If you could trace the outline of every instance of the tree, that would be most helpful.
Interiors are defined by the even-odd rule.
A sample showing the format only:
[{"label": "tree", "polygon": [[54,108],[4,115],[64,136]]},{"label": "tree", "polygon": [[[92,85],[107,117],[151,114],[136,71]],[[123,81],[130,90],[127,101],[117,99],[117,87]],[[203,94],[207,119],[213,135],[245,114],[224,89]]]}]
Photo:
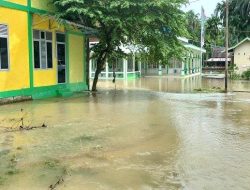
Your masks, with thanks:
[{"label": "tree", "polygon": [[180,47],[177,37],[185,33],[184,20],[184,13],[180,10],[181,6],[187,0],[106,0],[52,0],[57,9],[57,17],[70,20],[75,22],[92,28],[96,30],[98,34],[99,42],[92,50],[97,61],[97,68],[93,82],[92,91],[95,91],[99,75],[104,68],[105,62],[107,59],[113,57],[118,54],[123,56],[123,53],[119,47],[122,45],[136,45],[141,48],[142,52],[145,48],[147,53],[156,53],[155,61],[164,61],[167,55],[175,49]]},{"label": "tree", "polygon": [[[229,0],[229,34],[230,34],[229,38],[229,42],[230,46],[231,46],[239,42],[250,35],[250,1],[248,0]],[[217,6],[215,12],[216,16],[221,20],[224,26],[225,26],[225,14],[226,16],[225,9],[225,1],[222,2],[217,4]]]},{"label": "tree", "polygon": [[239,12],[242,18],[243,18],[247,20],[249,20],[250,14],[250,1],[248,0],[237,0],[236,3],[235,11]]},{"label": "tree", "polygon": [[205,28],[206,33],[205,38],[205,48],[207,52],[207,56],[210,57],[211,57],[212,49],[213,47],[224,46],[224,29],[223,29],[221,20],[217,17],[213,15],[211,17],[207,19],[205,26],[206,30]]},{"label": "tree", "polygon": [[186,12],[186,26],[188,33],[188,35],[186,37],[192,41],[195,45],[200,46],[201,27],[200,15],[199,14],[195,14],[193,10],[189,10],[191,11]]}]

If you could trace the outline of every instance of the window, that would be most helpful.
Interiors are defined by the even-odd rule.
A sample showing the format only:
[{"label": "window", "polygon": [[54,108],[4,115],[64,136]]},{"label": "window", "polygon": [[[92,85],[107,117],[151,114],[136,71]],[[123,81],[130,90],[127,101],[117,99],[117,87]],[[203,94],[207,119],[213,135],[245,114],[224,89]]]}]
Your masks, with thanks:
[{"label": "window", "polygon": [[52,33],[50,32],[41,31],[37,30],[33,30],[33,38],[34,56],[34,67],[37,69],[42,69],[53,68],[53,59],[52,40]]},{"label": "window", "polygon": [[65,43],[65,34],[57,33],[56,36],[57,42]]},{"label": "window", "polygon": [[8,29],[7,25],[0,24],[0,70],[5,70],[9,69],[9,60],[8,43]]}]

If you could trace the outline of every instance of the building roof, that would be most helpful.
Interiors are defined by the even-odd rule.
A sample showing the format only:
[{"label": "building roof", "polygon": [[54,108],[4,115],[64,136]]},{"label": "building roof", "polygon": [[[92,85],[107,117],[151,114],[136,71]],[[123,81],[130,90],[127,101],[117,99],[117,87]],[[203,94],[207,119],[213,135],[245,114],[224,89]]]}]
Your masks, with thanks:
[{"label": "building roof", "polygon": [[[50,19],[58,21],[60,24],[73,26],[74,27],[80,30],[86,35],[93,35],[97,34],[97,30],[94,29],[90,27],[85,26],[81,24],[76,23],[65,19],[58,18],[53,15],[43,14],[36,14],[41,16],[45,19],[41,22],[47,21],[45,20],[50,20]],[[33,23],[33,25],[35,25],[38,23]]]},{"label": "building roof", "polygon": [[184,37],[178,37],[178,40],[180,40],[184,46],[184,47],[195,50],[200,51],[203,53],[206,53],[206,50],[205,49],[194,45],[188,42],[190,41],[186,38]]},{"label": "building roof", "polygon": [[183,37],[177,37],[177,39],[185,43],[189,43],[189,40],[187,38]]},{"label": "building roof", "polygon": [[212,58],[225,58],[226,56],[225,47],[213,47],[212,50]]},{"label": "building roof", "polygon": [[203,52],[201,53],[206,53],[206,50],[204,48],[198,47],[192,44],[185,44],[184,47],[189,48],[195,50]]},{"label": "building roof", "polygon": [[228,49],[228,51],[234,50],[236,48],[242,44],[247,41],[250,41],[250,38],[248,37],[246,38],[234,46]]},{"label": "building roof", "polygon": [[[225,62],[226,60],[226,58],[211,58],[207,60],[205,61],[207,62]],[[231,61],[231,58],[228,58],[228,61]]]}]

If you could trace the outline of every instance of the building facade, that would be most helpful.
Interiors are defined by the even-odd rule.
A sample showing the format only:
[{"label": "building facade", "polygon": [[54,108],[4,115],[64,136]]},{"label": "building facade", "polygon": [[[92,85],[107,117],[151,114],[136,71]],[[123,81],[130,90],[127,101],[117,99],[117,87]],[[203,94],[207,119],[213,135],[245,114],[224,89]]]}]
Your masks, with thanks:
[{"label": "building facade", "polygon": [[183,38],[179,38],[179,39],[185,48],[186,48],[185,55],[186,56],[181,59],[173,58],[169,60],[167,65],[163,65],[158,63],[154,63],[142,64],[142,74],[145,75],[152,75],[179,76],[186,76],[197,75],[201,74],[202,70],[202,56],[206,51],[202,48],[196,46],[189,43],[187,39]]},{"label": "building facade", "polygon": [[233,64],[235,64],[238,70],[236,71],[240,74],[241,74],[245,71],[249,69],[250,69],[250,38],[247,38],[245,39],[233,47],[229,49],[229,52],[233,52]]},{"label": "building facade", "polygon": [[[106,61],[105,66],[102,72],[100,73],[99,78],[102,79],[113,79],[115,74],[115,78],[120,79],[135,79],[141,77],[141,60],[135,55],[138,55],[136,48],[137,47],[131,46],[130,48],[128,47],[121,46],[122,51],[128,55],[124,58],[116,58],[118,59],[112,61],[108,60]],[[89,78],[93,79],[94,78],[97,67],[96,59],[92,59],[90,60],[89,69]],[[90,43],[90,47],[92,47],[98,43],[99,43],[98,39],[94,39],[92,38]],[[134,51],[131,50],[133,49]]]},{"label": "building facade", "polygon": [[[128,58],[117,58],[114,63],[113,61],[112,63],[108,61],[106,62],[104,70],[103,70],[99,76],[100,79],[113,79],[115,74],[115,77],[118,79],[133,79],[140,78],[141,76],[141,62],[135,58],[136,57],[132,54],[130,54],[129,53]],[[90,68],[89,66],[90,72],[90,78],[94,78],[97,65],[95,59],[92,59],[90,62]]]},{"label": "building facade", "polygon": [[69,94],[73,92],[87,89],[86,78],[86,53],[85,42],[86,36],[70,24],[60,24],[52,16],[48,16],[47,12],[53,15],[53,7],[48,0],[1,0],[0,3],[0,98],[5,98],[19,96],[30,96],[34,99]]},{"label": "building facade", "polygon": [[[223,47],[213,47],[212,50],[211,58],[208,59],[204,61],[203,68],[203,73],[220,73],[225,72],[226,59],[226,55],[225,48]],[[229,67],[231,63],[231,56],[232,55],[228,54],[228,57]]]}]

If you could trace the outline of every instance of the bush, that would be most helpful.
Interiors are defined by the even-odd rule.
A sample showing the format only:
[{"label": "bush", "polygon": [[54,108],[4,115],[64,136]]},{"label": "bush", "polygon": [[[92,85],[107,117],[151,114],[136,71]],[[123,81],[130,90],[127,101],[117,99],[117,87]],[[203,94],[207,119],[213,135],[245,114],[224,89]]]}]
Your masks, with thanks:
[{"label": "bush", "polygon": [[248,71],[243,72],[242,77],[242,78],[246,80],[250,80],[250,69],[246,70]]},{"label": "bush", "polygon": [[230,64],[229,67],[229,71],[228,69],[230,79],[235,80],[239,80],[241,77],[241,75],[237,73],[238,68],[236,64]]},{"label": "bush", "polygon": [[241,75],[236,73],[237,72],[233,72],[231,73],[230,74],[230,79],[235,80],[240,80],[241,79]]}]

